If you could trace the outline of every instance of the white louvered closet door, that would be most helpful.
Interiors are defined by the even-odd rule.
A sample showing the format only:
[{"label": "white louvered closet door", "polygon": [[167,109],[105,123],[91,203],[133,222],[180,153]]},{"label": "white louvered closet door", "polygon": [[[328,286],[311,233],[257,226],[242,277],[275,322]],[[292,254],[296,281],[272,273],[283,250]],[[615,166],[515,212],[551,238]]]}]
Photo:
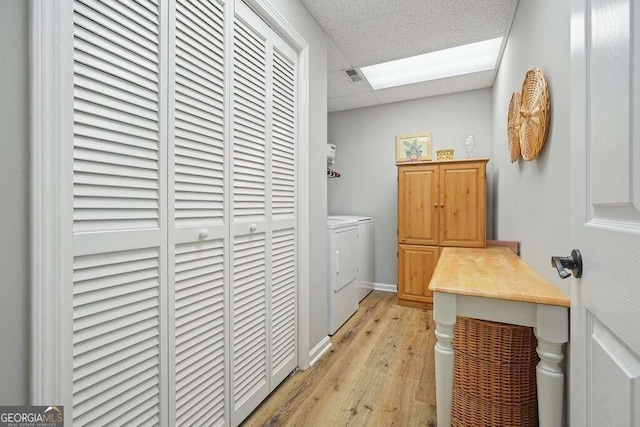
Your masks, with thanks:
[{"label": "white louvered closet door", "polygon": [[233,242],[231,319],[232,323],[231,339],[232,423],[236,424],[246,417],[269,393],[268,361],[269,357],[267,311],[268,254],[267,189],[268,136],[267,121],[268,26],[241,2],[236,2],[233,37],[232,130],[233,183],[232,206],[233,225],[231,234]]},{"label": "white louvered closet door", "polygon": [[170,38],[170,99],[169,120],[171,124],[169,148],[169,272],[171,325],[169,404],[173,425],[196,425],[217,426],[229,424],[229,414],[227,409],[228,377],[225,369],[229,350],[225,344],[227,331],[225,305],[228,300],[226,285],[228,281],[228,225],[225,206],[226,192],[225,116],[228,112],[225,100],[225,5],[219,0],[173,0],[170,4],[172,27]]},{"label": "white louvered closet door", "polygon": [[78,0],[73,3],[73,253],[73,280],[70,284],[72,307],[71,333],[67,336],[72,349],[71,368],[67,367],[72,377],[62,381],[72,381],[71,396],[73,425],[147,425],[166,424],[166,359],[167,331],[166,172],[166,123],[164,119],[166,93],[161,70],[166,69],[160,31],[166,24],[166,14],[154,0],[139,0],[135,2],[105,2],[94,0]]},{"label": "white louvered closet door", "polygon": [[233,37],[232,144],[233,159],[232,230],[233,247],[232,284],[231,378],[232,424],[240,422],[297,366],[296,327],[296,242],[295,167],[297,54],[242,2],[237,0]]},{"label": "white louvered closet door", "polygon": [[297,53],[279,37],[274,34],[272,38],[271,61],[270,132],[271,136],[270,163],[271,184],[270,189],[271,266],[270,285],[271,391],[298,365],[296,325],[297,317],[296,266],[297,262],[296,203],[296,164],[297,118],[296,114],[297,96]]},{"label": "white louvered closet door", "polygon": [[73,209],[71,255],[66,259],[74,277],[64,290],[64,327],[71,356],[65,363],[64,400],[72,412],[73,425],[238,425],[297,366],[296,341],[296,152],[297,54],[240,0],[228,5],[224,0],[143,0],[127,1],[73,0],[73,114],[73,135],[68,148],[73,154],[73,194],[65,193],[65,208]]}]

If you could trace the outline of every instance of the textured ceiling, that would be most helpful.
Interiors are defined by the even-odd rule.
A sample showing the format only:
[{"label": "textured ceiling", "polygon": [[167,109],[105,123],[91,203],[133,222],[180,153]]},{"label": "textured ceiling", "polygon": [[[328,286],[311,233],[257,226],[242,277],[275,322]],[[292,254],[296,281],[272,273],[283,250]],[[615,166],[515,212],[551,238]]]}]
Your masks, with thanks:
[{"label": "textured ceiling", "polygon": [[485,72],[374,91],[366,82],[352,83],[342,72],[345,68],[365,66],[483,40],[508,34],[518,0],[301,0],[330,37],[328,53],[329,79],[329,111],[348,109],[492,86],[496,72]]}]

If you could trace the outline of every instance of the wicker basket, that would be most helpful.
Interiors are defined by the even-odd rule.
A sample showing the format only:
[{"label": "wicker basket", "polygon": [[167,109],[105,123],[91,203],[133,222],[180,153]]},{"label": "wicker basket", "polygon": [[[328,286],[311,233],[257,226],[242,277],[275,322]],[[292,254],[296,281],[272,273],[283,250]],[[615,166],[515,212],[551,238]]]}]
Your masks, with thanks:
[{"label": "wicker basket", "polygon": [[454,388],[452,408],[452,426],[537,426],[536,367],[539,359],[536,352],[537,342],[531,328],[460,317],[456,321],[454,346],[455,350],[454,377]]},{"label": "wicker basket", "polygon": [[508,132],[508,143],[510,159],[512,163],[518,160],[521,156],[521,152],[519,131],[520,125],[519,121],[520,119],[519,115],[520,105],[520,93],[514,92],[511,98],[509,107],[507,128]]},{"label": "wicker basket", "polygon": [[454,156],[454,149],[443,149],[441,150],[436,150],[437,160],[452,160]]},{"label": "wicker basket", "polygon": [[538,426],[537,407],[537,401],[515,407],[507,405],[503,405],[477,399],[469,396],[459,390],[454,389],[453,396],[452,420],[451,425],[454,427],[482,427],[486,426],[499,427],[507,427]]},{"label": "wicker basket", "polygon": [[522,157],[528,161],[534,160],[538,155],[546,141],[549,126],[550,116],[550,97],[547,82],[541,70],[534,67],[527,72],[522,86],[520,104],[519,139]]}]

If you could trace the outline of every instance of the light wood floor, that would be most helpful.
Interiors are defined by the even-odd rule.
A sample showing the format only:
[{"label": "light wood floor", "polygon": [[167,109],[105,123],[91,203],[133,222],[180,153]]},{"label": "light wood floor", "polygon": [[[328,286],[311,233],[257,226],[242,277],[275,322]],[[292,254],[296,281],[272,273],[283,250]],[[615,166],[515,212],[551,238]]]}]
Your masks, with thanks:
[{"label": "light wood floor", "polygon": [[333,348],[315,366],[304,372],[299,372],[285,380],[259,408],[244,422],[243,426],[436,426],[434,361],[435,327],[431,311],[398,306],[395,302],[395,294],[374,291],[362,302],[358,311],[332,338]]}]

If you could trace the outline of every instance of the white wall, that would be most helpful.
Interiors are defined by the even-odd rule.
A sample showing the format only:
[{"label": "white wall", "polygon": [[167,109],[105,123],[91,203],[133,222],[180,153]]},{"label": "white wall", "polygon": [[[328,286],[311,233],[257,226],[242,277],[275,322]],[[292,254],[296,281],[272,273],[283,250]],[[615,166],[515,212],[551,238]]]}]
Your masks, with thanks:
[{"label": "white wall", "polygon": [[0,137],[2,153],[0,157],[0,195],[2,202],[0,213],[0,287],[2,294],[0,301],[0,405],[22,405],[28,403],[29,381],[30,318],[29,313],[29,192],[28,87],[28,54],[29,50],[28,35],[28,0],[1,0],[0,5],[0,57],[4,59],[0,69]]},{"label": "white wall", "polygon": [[310,110],[309,183],[309,189],[302,188],[298,191],[308,191],[309,196],[310,244],[309,252],[310,258],[310,348],[312,348],[328,335],[326,277],[326,239],[325,234],[327,207],[326,159],[327,121],[327,36],[301,3],[297,0],[269,0],[282,15],[301,35],[310,44]]},{"label": "white wall", "polygon": [[[329,142],[337,144],[337,156],[334,169],[342,174],[340,178],[330,179],[328,192],[329,212],[333,214],[356,214],[373,216],[375,220],[375,281],[380,283],[397,285],[397,169],[395,163],[395,136],[399,134],[426,131],[433,131],[433,157],[436,150],[444,148],[455,148],[455,158],[465,158],[463,144],[466,133],[474,133],[477,145],[473,157],[492,157],[493,144],[492,115],[492,97],[491,88],[465,92],[333,113],[329,114]],[[491,209],[491,184],[489,184],[489,218]],[[488,236],[492,235],[491,220],[488,218]],[[491,161],[486,175],[491,183]]]},{"label": "white wall", "polygon": [[[570,2],[551,0],[520,1],[499,71],[493,89],[494,157],[495,232],[498,239],[521,241],[521,257],[539,273],[560,287],[565,293],[569,294],[569,281],[560,280],[555,270],[550,267],[550,256],[555,255],[568,255],[571,250],[570,219],[571,214],[570,197],[566,190],[571,178],[570,137],[570,45]],[[512,165],[508,157],[506,122],[510,98],[513,91],[519,91],[526,71],[533,67],[538,67],[543,71],[548,81],[551,95],[551,126],[546,144],[536,161],[526,162],[521,159]]]}]

